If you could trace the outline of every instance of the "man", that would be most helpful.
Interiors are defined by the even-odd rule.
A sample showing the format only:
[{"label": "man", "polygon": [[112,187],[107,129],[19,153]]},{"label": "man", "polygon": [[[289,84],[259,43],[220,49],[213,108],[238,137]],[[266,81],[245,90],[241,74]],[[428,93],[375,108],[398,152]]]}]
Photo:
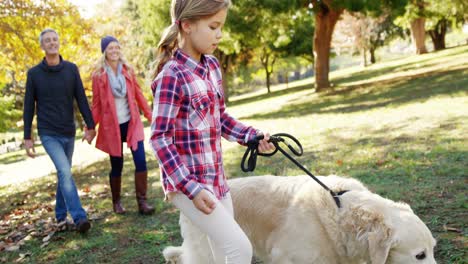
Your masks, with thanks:
[{"label": "man", "polygon": [[75,99],[88,128],[83,139],[90,143],[95,136],[94,123],[77,66],[70,62],[63,60],[59,53],[59,37],[56,31],[52,29],[45,29],[40,34],[39,40],[41,48],[45,53],[45,58],[37,65],[28,71],[27,78],[23,117],[24,123],[24,144],[28,156],[35,158],[34,141],[32,136],[31,127],[35,111],[37,110],[37,123],[38,133],[44,148],[56,167],[58,180],[56,192],[56,205],[55,209],[56,219],[58,223],[66,221],[68,211],[72,217],[78,231],[85,234],[91,226],[87,218],[86,212],[82,207],[76,186],[71,173],[72,158],[76,131],[74,117],[73,101]]}]

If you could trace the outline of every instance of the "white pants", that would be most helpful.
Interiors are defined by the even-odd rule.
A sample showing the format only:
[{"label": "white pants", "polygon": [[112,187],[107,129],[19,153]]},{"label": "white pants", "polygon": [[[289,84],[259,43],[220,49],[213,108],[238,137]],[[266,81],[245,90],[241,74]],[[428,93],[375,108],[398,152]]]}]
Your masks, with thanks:
[{"label": "white pants", "polygon": [[174,205],[204,233],[207,235],[214,259],[216,264],[250,264],[252,259],[252,245],[243,231],[234,219],[233,214],[233,207],[231,197],[229,193],[223,200],[219,201],[213,194],[209,193],[211,197],[216,203],[216,207],[211,214],[207,215],[197,209],[191,200],[184,194],[178,193],[171,200]]}]

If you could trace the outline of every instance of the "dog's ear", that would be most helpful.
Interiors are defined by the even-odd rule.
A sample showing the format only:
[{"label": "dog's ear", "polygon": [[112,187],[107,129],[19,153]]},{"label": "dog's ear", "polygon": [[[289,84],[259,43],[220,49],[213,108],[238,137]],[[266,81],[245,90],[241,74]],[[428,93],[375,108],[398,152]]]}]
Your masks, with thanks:
[{"label": "dog's ear", "polygon": [[385,264],[391,247],[391,241],[389,241],[388,236],[382,233],[383,230],[377,230],[368,233],[368,241],[369,253],[371,261],[371,264]]},{"label": "dog's ear", "polygon": [[[390,249],[392,245],[393,234],[392,230],[388,225],[385,220],[384,214],[382,213],[385,209],[382,207],[371,198],[375,197],[369,193],[356,193],[357,199],[353,199],[352,203],[347,209],[345,208],[342,213],[343,225],[342,227],[349,232],[355,234],[358,241],[361,241],[363,245],[367,244],[369,256],[372,264],[384,264],[387,260]],[[348,199],[352,199],[349,195]]]}]

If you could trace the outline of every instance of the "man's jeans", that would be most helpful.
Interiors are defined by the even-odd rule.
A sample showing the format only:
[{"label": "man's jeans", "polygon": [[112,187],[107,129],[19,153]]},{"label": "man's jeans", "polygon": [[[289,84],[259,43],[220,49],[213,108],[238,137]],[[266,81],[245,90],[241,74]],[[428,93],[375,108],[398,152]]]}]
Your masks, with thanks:
[{"label": "man's jeans", "polygon": [[43,146],[56,167],[58,180],[56,194],[56,203],[55,212],[57,221],[62,221],[66,219],[67,213],[67,208],[75,224],[79,222],[79,220],[87,218],[86,212],[82,207],[75,183],[72,176],[71,171],[72,157],[73,155],[75,138],[73,137],[40,135],[40,137]]}]

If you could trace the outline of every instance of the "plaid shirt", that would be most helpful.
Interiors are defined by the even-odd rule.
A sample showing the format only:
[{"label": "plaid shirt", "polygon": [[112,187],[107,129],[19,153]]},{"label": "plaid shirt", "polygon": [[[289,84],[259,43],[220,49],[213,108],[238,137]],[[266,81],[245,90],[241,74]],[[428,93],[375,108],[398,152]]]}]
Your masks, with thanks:
[{"label": "plaid shirt", "polygon": [[243,144],[256,135],[257,130],[242,124],[225,112],[224,94],[222,87],[222,76],[217,58],[203,54],[199,63],[178,49],[152,83],[154,102],[150,143],[159,162],[164,190],[167,198],[167,193],[180,191],[192,199],[203,189],[207,189],[220,199],[229,191],[224,173],[222,158],[221,141],[221,136],[230,141],[236,141]]}]

